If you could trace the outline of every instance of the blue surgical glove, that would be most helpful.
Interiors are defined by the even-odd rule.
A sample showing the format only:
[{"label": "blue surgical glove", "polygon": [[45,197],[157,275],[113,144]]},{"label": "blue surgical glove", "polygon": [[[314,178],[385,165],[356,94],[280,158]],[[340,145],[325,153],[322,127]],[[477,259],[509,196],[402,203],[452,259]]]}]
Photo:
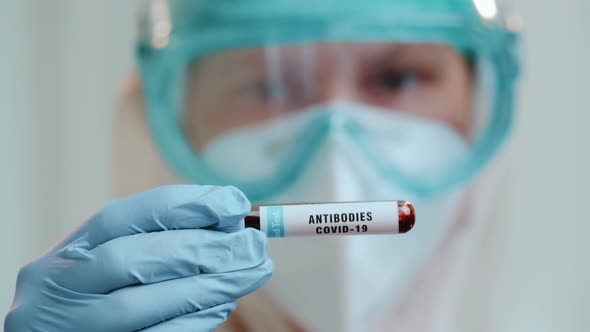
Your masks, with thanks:
[{"label": "blue surgical glove", "polygon": [[5,320],[4,327],[6,332],[46,331],[75,332],[110,331],[136,331],[142,329],[149,332],[188,331],[212,331],[222,323],[235,308],[237,299],[257,289],[270,278],[274,266],[266,255],[266,236],[255,229],[244,229],[243,218],[250,210],[250,203],[240,191],[233,187],[191,186],[186,185],[165,187],[114,201],[45,255],[22,268],[18,275],[17,288],[13,305]]}]

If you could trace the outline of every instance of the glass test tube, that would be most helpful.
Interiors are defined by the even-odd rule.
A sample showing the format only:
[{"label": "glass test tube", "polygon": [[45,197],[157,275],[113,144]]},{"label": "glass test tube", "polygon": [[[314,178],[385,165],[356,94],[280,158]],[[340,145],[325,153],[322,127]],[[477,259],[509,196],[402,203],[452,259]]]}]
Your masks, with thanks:
[{"label": "glass test tube", "polygon": [[245,218],[245,226],[254,228],[266,233],[268,237],[319,236],[342,235],[391,234],[405,233],[413,228],[415,221],[415,213],[413,205],[409,202],[402,200],[395,201],[348,202],[338,203],[315,203],[268,205],[254,205],[252,210]]}]

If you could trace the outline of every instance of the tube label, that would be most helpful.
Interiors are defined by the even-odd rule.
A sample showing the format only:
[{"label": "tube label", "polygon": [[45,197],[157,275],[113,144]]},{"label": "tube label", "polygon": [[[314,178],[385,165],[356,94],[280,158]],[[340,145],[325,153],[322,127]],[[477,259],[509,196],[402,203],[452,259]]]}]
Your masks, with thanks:
[{"label": "tube label", "polygon": [[342,203],[264,206],[260,206],[260,229],[270,237],[315,236],[371,234],[392,234],[399,233],[398,206],[397,201],[383,201],[381,202],[364,202]]}]

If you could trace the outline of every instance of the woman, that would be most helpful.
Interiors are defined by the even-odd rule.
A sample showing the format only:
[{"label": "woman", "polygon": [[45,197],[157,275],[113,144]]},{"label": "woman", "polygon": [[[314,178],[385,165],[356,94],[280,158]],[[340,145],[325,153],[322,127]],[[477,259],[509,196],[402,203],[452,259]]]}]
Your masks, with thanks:
[{"label": "woman", "polygon": [[[114,201],[43,257],[22,269],[12,310],[5,321],[5,330],[108,331],[150,331],[213,330],[224,322],[241,297],[239,308],[219,330],[228,331],[332,331],[441,330],[448,316],[461,272],[457,272],[479,228],[490,172],[483,171],[496,154],[509,131],[517,66],[515,33],[507,28],[493,1],[372,1],[368,2],[321,0],[304,6],[293,1],[178,1],[153,1],[147,10],[138,47],[140,81],[132,83],[126,96],[126,104],[117,121],[116,180],[121,195],[132,194],[158,185],[184,182],[197,184],[162,187]],[[379,200],[404,198],[413,202],[417,212],[417,224],[411,232],[397,236],[320,237],[268,240],[261,232],[243,228],[243,218],[254,203]],[[253,292],[270,280],[261,291]]]}]

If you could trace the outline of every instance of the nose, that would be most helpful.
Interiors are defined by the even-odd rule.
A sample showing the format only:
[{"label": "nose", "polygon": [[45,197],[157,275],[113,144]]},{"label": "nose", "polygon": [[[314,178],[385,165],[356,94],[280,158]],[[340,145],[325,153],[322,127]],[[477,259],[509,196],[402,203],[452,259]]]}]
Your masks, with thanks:
[{"label": "nose", "polygon": [[342,52],[337,46],[333,46],[329,51],[321,55],[320,64],[317,69],[317,82],[316,103],[326,103],[335,100],[358,101],[361,96],[357,82],[357,64],[353,55],[347,52]]}]

